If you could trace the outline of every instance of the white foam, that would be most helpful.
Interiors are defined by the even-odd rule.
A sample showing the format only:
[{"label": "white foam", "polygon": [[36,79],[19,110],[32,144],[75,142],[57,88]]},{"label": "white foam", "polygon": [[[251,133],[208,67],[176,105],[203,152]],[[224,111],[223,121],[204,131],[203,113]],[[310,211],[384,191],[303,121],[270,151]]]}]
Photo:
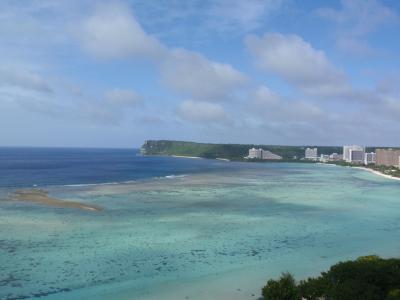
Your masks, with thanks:
[{"label": "white foam", "polygon": [[188,175],[181,174],[183,175],[169,175],[165,176],[165,178],[172,179],[179,178],[183,178],[187,176]]}]

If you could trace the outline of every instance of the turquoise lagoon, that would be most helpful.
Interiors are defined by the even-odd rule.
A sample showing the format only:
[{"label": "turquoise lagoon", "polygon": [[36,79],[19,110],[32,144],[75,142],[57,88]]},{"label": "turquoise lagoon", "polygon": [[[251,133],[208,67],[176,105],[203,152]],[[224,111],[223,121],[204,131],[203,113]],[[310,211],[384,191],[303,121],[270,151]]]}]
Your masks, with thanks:
[{"label": "turquoise lagoon", "polygon": [[[54,208],[5,200],[0,201],[0,299],[23,299],[39,297],[47,299],[258,299],[261,288],[268,278],[277,276],[284,271],[290,271],[298,278],[317,274],[340,260],[353,259],[361,255],[376,254],[386,257],[400,255],[400,182],[383,178],[362,170],[327,165],[275,163],[257,164],[235,164],[241,167],[231,168],[229,162],[220,162],[221,168],[178,176],[138,180],[130,183],[120,184],[80,186],[51,186],[47,188],[52,196],[100,205],[105,209],[100,213],[71,209]],[[3,189],[2,194],[11,191]]]}]

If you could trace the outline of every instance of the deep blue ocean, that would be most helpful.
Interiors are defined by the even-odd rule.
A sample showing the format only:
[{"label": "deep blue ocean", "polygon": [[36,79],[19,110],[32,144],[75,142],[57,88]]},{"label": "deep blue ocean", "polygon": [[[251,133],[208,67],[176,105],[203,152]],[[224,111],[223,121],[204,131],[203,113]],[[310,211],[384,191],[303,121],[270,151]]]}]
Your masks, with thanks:
[{"label": "deep blue ocean", "polygon": [[[158,156],[142,156],[138,149],[94,149],[72,148],[20,148],[2,147],[0,151],[0,187],[24,187],[58,185],[92,184],[120,182],[142,179],[178,175],[215,170],[226,167],[227,163],[222,161],[202,159],[179,158]],[[234,167],[234,163],[228,167]]]}]

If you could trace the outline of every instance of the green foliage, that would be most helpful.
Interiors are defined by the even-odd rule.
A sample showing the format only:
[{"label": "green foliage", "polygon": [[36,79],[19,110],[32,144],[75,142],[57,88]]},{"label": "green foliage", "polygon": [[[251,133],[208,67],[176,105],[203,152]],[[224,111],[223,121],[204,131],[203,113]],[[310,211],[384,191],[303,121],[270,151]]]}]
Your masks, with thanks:
[{"label": "green foliage", "polygon": [[[341,262],[332,266],[328,272],[323,272],[318,278],[310,278],[302,281],[297,285],[292,281],[295,284],[291,286],[292,298],[284,298],[286,299],[295,300],[303,298],[309,300],[325,299],[328,300],[400,300],[400,259],[382,259],[377,256],[372,255],[370,256],[361,257],[354,261]],[[263,294],[266,300],[277,299],[272,297],[287,290],[286,286],[278,284],[282,279],[277,281],[271,280],[266,285],[263,290]],[[268,290],[268,294],[264,294],[265,290]]]},{"label": "green foliage", "polygon": [[308,279],[304,281],[300,281],[298,288],[299,294],[304,298],[310,300],[319,300],[321,296],[325,295],[325,291],[327,284],[326,280],[324,276],[322,276],[318,278],[308,278]]},{"label": "green foliage", "polygon": [[[248,150],[253,147],[268,150],[275,154],[282,156],[284,160],[293,160],[294,157],[300,158],[304,157],[304,154],[306,147],[300,146],[287,146],[265,145],[243,144],[221,144],[199,143],[179,141],[159,140],[150,140],[145,142],[142,148],[143,152],[148,155],[170,155],[193,156],[208,158],[224,158],[234,160],[243,160],[244,157],[248,155]],[[341,147],[318,147],[319,153],[322,154],[341,153]]]},{"label": "green foliage", "polygon": [[390,166],[380,166],[372,165],[367,167],[377,171],[381,172],[381,173],[396,177],[400,177],[400,169],[395,167]]},{"label": "green foliage", "polygon": [[300,300],[296,283],[292,275],[288,273],[283,273],[279,280],[269,280],[266,285],[262,290],[262,294],[265,299],[270,300]]},{"label": "green foliage", "polygon": [[400,289],[392,289],[394,290],[390,290],[388,294],[387,300],[400,300]]},{"label": "green foliage", "polygon": [[336,265],[332,266],[326,276],[328,284],[329,295],[334,299],[341,299],[345,300],[356,299],[370,299],[372,300],[385,299],[389,291],[393,288],[400,287],[400,260],[385,260],[375,257],[363,257],[355,261],[343,262]]},{"label": "green foliage", "polygon": [[359,262],[366,261],[379,261],[380,259],[380,257],[376,255],[369,255],[367,256],[362,256],[356,259],[358,260],[355,260]]}]

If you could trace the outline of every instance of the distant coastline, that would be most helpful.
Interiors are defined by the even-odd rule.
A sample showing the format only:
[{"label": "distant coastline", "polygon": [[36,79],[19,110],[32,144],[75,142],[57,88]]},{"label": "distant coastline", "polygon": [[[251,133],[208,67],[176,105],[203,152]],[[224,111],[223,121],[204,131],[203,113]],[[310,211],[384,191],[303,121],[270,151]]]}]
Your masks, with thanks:
[{"label": "distant coastline", "polygon": [[[398,177],[388,175],[373,169],[365,167],[355,166],[346,166],[348,167],[361,170],[367,171],[376,175],[389,179],[400,181],[400,178]],[[203,158],[201,157],[197,157],[178,155],[171,155],[171,157],[182,158],[201,159]],[[314,163],[320,165],[337,166],[341,166],[336,164],[331,163],[327,163],[316,162]],[[215,158],[216,160],[220,160],[229,162],[230,161],[229,159],[221,158]],[[299,161],[284,161],[288,163],[294,163]]]},{"label": "distant coastline", "polygon": [[[286,162],[293,163],[319,163],[333,165],[353,167],[366,170],[376,175],[389,179],[400,180],[400,170],[393,170],[389,167],[380,165],[370,165],[363,167],[362,164],[356,164],[348,163],[342,160],[330,160],[324,161],[304,159],[304,153],[308,151],[308,146],[291,146],[269,145],[239,144],[217,144],[167,140],[146,140],[141,148],[141,154],[146,155],[167,156],[200,159],[198,158],[215,159],[225,161],[256,162],[271,163],[269,162],[282,163]],[[327,156],[341,152],[344,148],[337,146],[319,146],[318,151],[322,157]],[[250,156],[250,152],[253,151],[262,151],[262,157],[259,155]],[[364,148],[365,151],[375,151],[375,147]],[[271,156],[264,157],[264,151]],[[277,156],[279,159],[272,158]]]},{"label": "distant coastline", "polygon": [[[280,161],[283,162],[287,161],[296,162],[306,162],[308,161],[298,159],[304,156],[304,152],[307,146],[294,146],[272,145],[240,144],[224,144],[202,143],[182,141],[164,140],[146,140],[141,148],[141,153],[144,155],[155,155],[179,157],[194,158],[204,158],[234,161],[265,162],[272,161],[276,162]],[[281,157],[281,159],[249,159],[248,157],[250,148],[261,148],[268,152]],[[340,151],[341,147],[333,146],[319,146],[321,153],[328,154]]]}]

